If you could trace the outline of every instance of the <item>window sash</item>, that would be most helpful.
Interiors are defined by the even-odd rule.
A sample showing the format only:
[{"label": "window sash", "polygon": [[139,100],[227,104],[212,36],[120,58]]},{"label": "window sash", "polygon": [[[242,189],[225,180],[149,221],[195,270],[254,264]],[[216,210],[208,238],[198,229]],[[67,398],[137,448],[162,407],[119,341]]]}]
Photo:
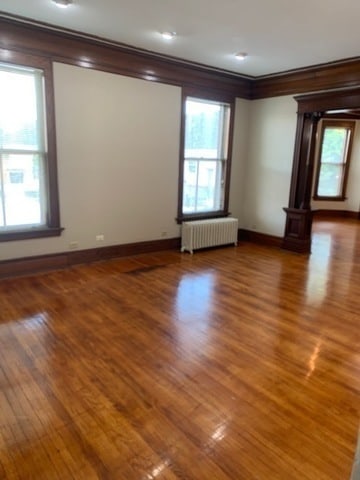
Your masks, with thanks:
[{"label": "window sash", "polygon": [[[223,177],[225,169],[224,160],[212,160],[192,158],[194,159],[185,159],[184,166],[183,199],[182,211],[185,213],[215,212],[220,210],[223,204],[224,194],[224,184]],[[186,166],[193,167],[195,163],[195,170],[186,170]]]},{"label": "window sash", "polygon": [[[231,148],[230,150],[233,118],[233,104],[221,101],[198,97],[193,95],[187,96],[183,97],[182,144],[182,154],[180,158],[179,195],[178,220],[192,218],[203,218],[227,215]],[[202,132],[210,126],[204,125],[196,142],[189,142],[189,126],[188,104],[201,109],[201,104],[212,106],[218,110],[216,124],[210,124],[212,131],[212,138],[201,137]],[[188,169],[190,164],[195,165],[192,180]],[[207,166],[208,183],[204,182],[204,174]]]},{"label": "window sash", "polygon": [[[345,164],[343,163],[333,164],[335,163],[322,163],[320,167],[320,172],[318,186],[318,195],[324,197],[330,197],[328,196],[338,197],[341,195],[343,183],[344,176]],[[332,181],[328,182],[326,176],[329,176],[330,174]]]},{"label": "window sash", "polygon": [[[321,126],[320,145],[318,158],[314,194],[314,200],[344,200],[346,195],[347,180],[351,155],[352,142],[355,125],[354,121],[344,121],[338,120],[328,121],[324,120]],[[332,152],[326,153],[325,141],[329,139],[327,133],[332,130],[339,130],[344,132],[342,143],[333,148]]]},{"label": "window sash", "polygon": [[[0,68],[2,72],[16,73],[19,77],[13,77],[21,80],[21,75],[32,79],[33,84],[25,82],[34,93],[31,97],[35,119],[30,125],[31,140],[23,142],[16,133],[12,139],[11,135],[1,136],[0,143],[0,242],[7,241],[56,236],[61,234],[57,178],[55,127],[53,77],[51,61],[44,57],[12,52],[11,63],[8,62],[8,56],[4,50],[0,49]],[[22,156],[31,155],[38,158],[39,180],[37,189],[25,192],[29,197],[29,205],[34,203],[34,197],[39,196],[41,203],[37,206],[39,213],[35,222],[23,219],[15,225],[9,224],[8,214],[4,216],[5,203],[9,204],[10,198],[6,198],[5,190],[4,160],[10,155],[14,160],[16,155]],[[7,171],[8,180],[12,187],[21,189],[20,176],[18,176],[18,183],[9,181],[10,172]],[[3,97],[1,104],[3,108],[10,99]],[[14,95],[14,103],[16,104],[18,100]],[[4,124],[8,128],[6,117]],[[15,142],[6,142],[15,138]],[[24,197],[24,191],[20,196]],[[10,170],[15,172],[16,168]],[[3,83],[4,88],[7,83]]]},{"label": "window sash", "polygon": [[[53,75],[52,62],[50,57],[20,52],[11,49],[11,61],[9,61],[9,50],[0,49],[0,63],[5,68],[14,69],[25,74],[31,71],[38,71],[42,81],[38,83],[44,93],[43,97],[38,96],[42,103],[41,108],[38,104],[37,110],[42,113],[39,120],[43,122],[44,142],[44,181],[44,190],[46,194],[46,199],[44,196],[44,218],[46,215],[46,225],[32,226],[25,225],[21,228],[7,231],[0,229],[0,242],[15,241],[29,239],[59,236],[61,232],[57,176],[56,144],[55,129],[55,115]],[[35,148],[42,150],[43,146],[38,146]]]},{"label": "window sash", "polygon": [[[0,232],[18,231],[24,228],[30,228],[46,226],[46,184],[45,171],[45,154],[22,153],[6,154],[0,154]],[[22,182],[11,182],[11,173],[15,171],[22,174]]]}]

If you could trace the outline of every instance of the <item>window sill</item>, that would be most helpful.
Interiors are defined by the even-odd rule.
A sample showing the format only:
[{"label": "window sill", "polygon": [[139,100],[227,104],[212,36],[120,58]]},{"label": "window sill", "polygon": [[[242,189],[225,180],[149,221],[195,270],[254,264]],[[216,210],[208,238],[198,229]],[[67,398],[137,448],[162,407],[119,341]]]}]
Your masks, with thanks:
[{"label": "window sill", "polygon": [[32,239],[50,237],[60,236],[64,229],[60,227],[53,228],[45,227],[39,228],[32,228],[24,230],[17,230],[2,232],[0,232],[0,242],[14,241]]},{"label": "window sill", "polygon": [[221,218],[227,217],[232,214],[231,213],[222,211],[219,211],[215,212],[204,212],[193,214],[185,214],[181,215],[176,218],[177,223],[180,224],[185,221],[206,220],[206,219]]},{"label": "window sill", "polygon": [[333,197],[329,196],[313,196],[313,200],[316,201],[332,201],[337,202],[346,201],[347,199],[346,197],[340,196]]}]

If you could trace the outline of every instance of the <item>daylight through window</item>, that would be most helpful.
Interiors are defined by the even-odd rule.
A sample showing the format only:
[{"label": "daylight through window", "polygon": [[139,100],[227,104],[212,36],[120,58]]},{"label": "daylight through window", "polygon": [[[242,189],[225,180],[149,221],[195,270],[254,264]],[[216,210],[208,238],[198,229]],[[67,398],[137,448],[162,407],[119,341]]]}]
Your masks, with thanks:
[{"label": "daylight through window", "polygon": [[45,214],[46,196],[44,169],[46,150],[45,128],[43,119],[44,113],[43,77],[41,70],[0,65],[0,208],[0,229],[14,229],[32,225],[37,226],[46,224]]},{"label": "daylight through window", "polygon": [[208,212],[219,212],[224,210],[224,205],[227,167],[230,124],[230,104],[191,97],[187,97],[185,103],[185,121],[184,144],[182,202],[182,215],[200,214]]},{"label": "daylight through window", "polygon": [[55,236],[61,235],[57,178],[54,97],[52,64],[50,59],[44,57],[15,52],[11,52],[11,60],[15,63],[6,63],[8,56],[0,49],[0,81],[0,242]]},{"label": "daylight through window", "polygon": [[351,147],[354,128],[354,122],[332,121],[324,121],[322,125],[320,137],[321,141],[316,181],[314,198],[329,200],[337,199],[341,200],[345,199],[346,191],[346,184],[351,154]]}]

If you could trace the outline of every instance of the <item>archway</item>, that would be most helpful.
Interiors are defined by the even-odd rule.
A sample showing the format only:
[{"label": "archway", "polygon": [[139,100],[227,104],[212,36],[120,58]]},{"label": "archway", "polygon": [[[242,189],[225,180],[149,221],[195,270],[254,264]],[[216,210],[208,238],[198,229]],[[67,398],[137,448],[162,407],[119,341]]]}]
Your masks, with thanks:
[{"label": "archway", "polygon": [[315,94],[303,95],[294,97],[298,104],[296,137],[288,207],[284,208],[286,215],[285,231],[283,241],[283,248],[301,253],[309,253],[311,248],[312,214],[310,203],[315,156],[315,147],[317,127],[319,120],[328,111],[340,111],[356,109],[360,108],[360,86],[348,89],[329,91]]}]

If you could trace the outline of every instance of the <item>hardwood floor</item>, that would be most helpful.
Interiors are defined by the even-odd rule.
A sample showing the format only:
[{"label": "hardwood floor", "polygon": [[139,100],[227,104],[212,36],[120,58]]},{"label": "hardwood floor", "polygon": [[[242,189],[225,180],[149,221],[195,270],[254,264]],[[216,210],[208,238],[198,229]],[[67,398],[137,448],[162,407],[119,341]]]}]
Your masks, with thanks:
[{"label": "hardwood floor", "polygon": [[193,255],[167,252],[137,256],[0,282],[0,478],[12,480],[95,479],[128,480],[182,479],[211,480],[349,480],[355,453],[360,415],[360,340],[359,317],[360,279],[360,223],[353,220],[343,220],[336,224],[326,221],[317,222],[314,228],[313,252],[310,257],[241,242],[239,246],[198,252]]}]

